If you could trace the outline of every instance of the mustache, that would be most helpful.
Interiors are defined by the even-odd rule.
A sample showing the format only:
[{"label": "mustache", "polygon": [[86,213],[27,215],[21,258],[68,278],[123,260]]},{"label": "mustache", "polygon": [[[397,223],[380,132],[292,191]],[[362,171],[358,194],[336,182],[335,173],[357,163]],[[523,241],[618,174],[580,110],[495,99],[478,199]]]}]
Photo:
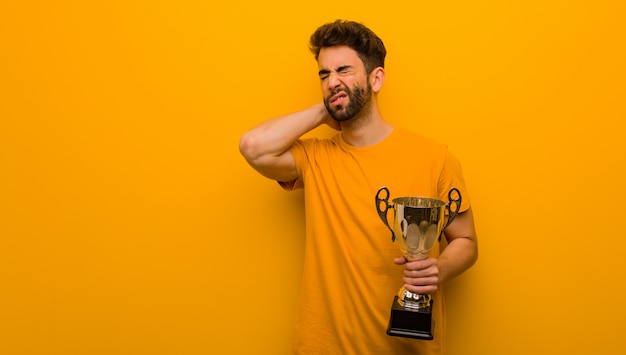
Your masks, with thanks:
[{"label": "mustache", "polygon": [[329,97],[331,97],[341,92],[343,92],[349,95],[351,92],[349,88],[342,87],[334,90],[329,94]]},{"label": "mustache", "polygon": [[349,88],[345,87],[340,87],[342,88],[337,88],[331,91],[324,99],[325,102],[328,103],[330,102],[331,98],[341,92],[345,93],[348,97],[352,97],[352,92]]}]

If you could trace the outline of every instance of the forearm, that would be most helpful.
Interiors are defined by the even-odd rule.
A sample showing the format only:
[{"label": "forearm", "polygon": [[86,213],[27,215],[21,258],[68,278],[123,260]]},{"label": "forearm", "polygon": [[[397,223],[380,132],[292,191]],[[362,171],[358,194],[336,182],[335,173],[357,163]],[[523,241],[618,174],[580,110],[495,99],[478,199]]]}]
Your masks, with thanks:
[{"label": "forearm", "polygon": [[477,243],[473,238],[456,238],[450,242],[438,258],[439,276],[439,282],[443,283],[458,276],[471,267],[476,262],[478,255]]},{"label": "forearm", "polygon": [[266,158],[278,157],[287,151],[296,140],[304,134],[324,123],[327,112],[323,104],[318,104],[297,112],[274,118],[259,124],[243,135],[240,141],[240,151],[244,156],[252,165]]}]

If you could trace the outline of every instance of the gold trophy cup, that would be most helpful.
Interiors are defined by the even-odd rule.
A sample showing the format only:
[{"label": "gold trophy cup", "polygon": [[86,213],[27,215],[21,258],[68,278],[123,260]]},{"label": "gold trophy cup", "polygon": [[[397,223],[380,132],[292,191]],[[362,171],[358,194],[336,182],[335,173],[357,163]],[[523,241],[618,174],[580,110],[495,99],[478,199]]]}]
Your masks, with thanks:
[{"label": "gold trophy cup", "polygon": [[[450,225],[457,215],[461,206],[461,195],[459,190],[453,187],[448,194],[448,203],[436,199],[424,197],[402,197],[393,199],[391,204],[389,203],[390,193],[388,187],[381,187],[376,194],[376,206],[379,216],[383,222],[392,233],[392,243],[398,238],[400,250],[409,261],[426,259],[436,242],[440,240],[445,229]],[[387,335],[428,340],[432,340],[434,324],[432,317],[432,311],[433,301],[430,295],[422,295],[413,293],[407,290],[402,286],[392,303],[391,314],[387,331]],[[393,228],[388,224],[387,213],[390,208],[394,210]],[[448,218],[445,223],[445,214],[447,210]],[[454,211],[450,207],[454,205]]]}]

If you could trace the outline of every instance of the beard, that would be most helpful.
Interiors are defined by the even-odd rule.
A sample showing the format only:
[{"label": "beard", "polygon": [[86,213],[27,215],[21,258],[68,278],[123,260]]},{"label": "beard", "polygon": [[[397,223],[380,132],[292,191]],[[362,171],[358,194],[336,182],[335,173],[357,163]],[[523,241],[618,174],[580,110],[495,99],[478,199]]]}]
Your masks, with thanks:
[{"label": "beard", "polygon": [[[331,94],[324,98],[324,104],[331,117],[338,122],[344,122],[352,119],[360,115],[370,104],[372,92],[371,86],[368,82],[365,89],[357,84],[351,89],[347,87],[338,89],[332,92]],[[348,98],[348,104],[335,107],[330,106],[330,100],[336,93],[344,91]]]}]

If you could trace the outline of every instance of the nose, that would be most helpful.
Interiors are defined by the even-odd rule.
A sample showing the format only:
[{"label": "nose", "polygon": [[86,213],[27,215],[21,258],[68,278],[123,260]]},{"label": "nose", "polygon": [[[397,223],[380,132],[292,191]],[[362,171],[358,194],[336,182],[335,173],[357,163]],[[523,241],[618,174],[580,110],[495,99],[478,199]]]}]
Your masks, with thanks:
[{"label": "nose", "polygon": [[327,83],[328,87],[331,91],[342,85],[342,83],[337,73],[330,73],[328,78]]}]

